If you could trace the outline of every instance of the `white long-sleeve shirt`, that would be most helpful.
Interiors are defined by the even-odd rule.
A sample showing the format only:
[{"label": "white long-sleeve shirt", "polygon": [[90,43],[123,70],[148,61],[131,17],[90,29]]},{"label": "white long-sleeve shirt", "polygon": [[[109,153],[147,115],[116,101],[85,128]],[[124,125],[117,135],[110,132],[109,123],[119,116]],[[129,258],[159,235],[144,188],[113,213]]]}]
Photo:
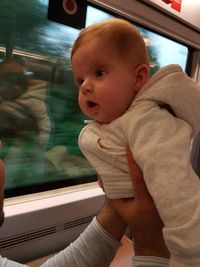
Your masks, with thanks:
[{"label": "white long-sleeve shirt", "polygon": [[[86,229],[81,235],[81,236],[66,248],[45,262],[39,267],[108,267],[114,256],[118,247],[120,246],[120,242],[116,240],[111,236],[107,233],[104,230],[99,224],[95,217],[90,225]],[[168,260],[163,258],[155,257],[133,257],[134,267],[168,267]],[[0,267],[28,267],[27,265],[23,265],[19,263],[9,260],[0,256]]]},{"label": "white long-sleeve shirt", "polygon": [[[131,181],[126,156],[126,151],[127,147],[131,148],[134,158],[142,170],[147,187],[153,198],[165,225],[164,230],[164,237],[171,254],[170,267],[195,267],[200,266],[200,183],[199,178],[193,170],[190,161],[190,145],[192,136],[200,131],[200,90],[197,84],[184,73],[178,65],[169,65],[158,72],[150,78],[144,88],[137,96],[127,111],[120,117],[116,119],[109,124],[101,124],[94,122],[87,125],[81,132],[79,138],[79,144],[82,151],[86,157],[92,164],[103,181],[104,189],[108,197],[112,198],[133,197]],[[165,108],[167,104],[175,115],[172,114]]]}]

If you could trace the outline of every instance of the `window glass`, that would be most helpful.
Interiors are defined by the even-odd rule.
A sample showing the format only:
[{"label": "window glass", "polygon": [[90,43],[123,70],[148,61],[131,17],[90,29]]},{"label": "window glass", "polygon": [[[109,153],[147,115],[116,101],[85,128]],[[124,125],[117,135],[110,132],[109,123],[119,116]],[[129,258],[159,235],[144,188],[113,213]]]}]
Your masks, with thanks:
[{"label": "window glass", "polygon": [[[51,21],[47,19],[48,0],[31,0],[27,1],[21,0],[9,1],[0,1],[0,95],[1,99],[0,106],[0,136],[1,144],[0,155],[6,166],[6,195],[8,196],[44,190],[50,188],[86,182],[96,179],[94,170],[80,152],[77,143],[78,135],[84,124],[84,116],[78,107],[77,98],[77,90],[72,77],[70,58],[70,49],[79,32],[77,29]],[[152,74],[161,67],[168,64],[175,63],[180,64],[185,70],[189,49],[185,46],[141,27],[138,27],[145,39],[148,49]],[[113,16],[95,7],[87,6],[86,25],[105,20]],[[166,53],[167,49],[171,53]]]},{"label": "window glass", "polygon": [[[141,27],[135,25],[141,33],[146,43],[148,51],[150,62],[151,70],[151,74],[155,73],[158,69],[169,64],[179,64],[184,71],[186,69],[186,65],[188,56],[188,47],[158,34]],[[86,19],[86,26],[90,25],[97,22],[103,21],[110,18],[115,17],[103,11],[97,9],[93,7],[88,7],[88,15]]]}]

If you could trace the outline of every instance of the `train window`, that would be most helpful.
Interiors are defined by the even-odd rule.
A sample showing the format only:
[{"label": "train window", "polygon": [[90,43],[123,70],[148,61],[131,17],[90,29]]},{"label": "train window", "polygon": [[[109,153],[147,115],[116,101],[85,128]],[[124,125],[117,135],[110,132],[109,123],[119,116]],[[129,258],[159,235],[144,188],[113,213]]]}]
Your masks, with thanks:
[{"label": "train window", "polygon": [[[14,1],[0,1],[0,94],[1,99],[0,106],[0,136],[1,144],[0,155],[6,166],[6,197],[35,192],[96,180],[95,171],[82,155],[77,144],[78,134],[83,126],[84,116],[77,105],[77,91],[73,81],[70,59],[70,49],[79,32],[78,29],[47,20],[48,0],[32,0],[26,1],[16,0]],[[188,50],[186,46],[141,27],[137,26],[145,39],[148,49],[152,74],[162,66],[173,63],[180,64],[185,70],[188,56]],[[87,6],[86,25],[87,25],[113,17],[113,15],[97,7]],[[171,53],[166,53],[167,49]]]},{"label": "train window", "polygon": [[[189,52],[188,47],[170,39],[137,25],[135,25],[141,33],[146,43],[148,51],[150,62],[151,71],[149,72],[152,74],[162,67],[169,64],[179,64],[185,71]],[[96,22],[102,21],[114,17],[106,12],[100,10],[89,6],[88,9],[88,15],[86,19],[86,26],[90,25]],[[171,51],[167,54],[166,51]]]}]

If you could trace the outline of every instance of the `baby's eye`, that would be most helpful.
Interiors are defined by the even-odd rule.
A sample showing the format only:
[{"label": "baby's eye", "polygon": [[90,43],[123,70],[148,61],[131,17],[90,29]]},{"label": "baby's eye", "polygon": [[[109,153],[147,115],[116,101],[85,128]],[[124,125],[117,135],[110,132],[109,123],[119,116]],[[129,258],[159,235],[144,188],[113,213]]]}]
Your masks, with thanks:
[{"label": "baby's eye", "polygon": [[76,83],[77,83],[78,86],[81,86],[83,84],[84,80],[82,79],[77,79]]},{"label": "baby's eye", "polygon": [[95,76],[98,77],[100,77],[106,74],[106,71],[102,69],[97,69],[95,72]]}]

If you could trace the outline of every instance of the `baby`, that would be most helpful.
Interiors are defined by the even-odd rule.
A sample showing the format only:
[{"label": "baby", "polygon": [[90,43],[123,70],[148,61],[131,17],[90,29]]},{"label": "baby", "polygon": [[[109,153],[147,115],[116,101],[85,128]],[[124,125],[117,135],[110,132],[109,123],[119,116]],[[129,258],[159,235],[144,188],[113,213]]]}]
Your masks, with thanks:
[{"label": "baby", "polygon": [[170,65],[163,68],[149,79],[149,67],[147,51],[144,41],[139,32],[127,21],[120,19],[113,19],[102,23],[98,23],[88,27],[81,31],[72,48],[72,67],[75,81],[79,88],[79,104],[83,112],[94,120],[81,130],[79,138],[79,144],[82,151],[101,177],[106,195],[110,198],[126,198],[133,197],[129,175],[129,171],[125,155],[127,147],[130,147],[136,161],[142,170],[147,187],[153,198],[164,223],[164,235],[166,243],[171,253],[177,256],[170,259],[170,266],[178,266],[178,262],[184,260],[187,266],[200,266],[200,185],[199,178],[194,172],[190,163],[190,150],[191,138],[200,131],[200,90],[196,83],[186,75],[178,65]]}]

